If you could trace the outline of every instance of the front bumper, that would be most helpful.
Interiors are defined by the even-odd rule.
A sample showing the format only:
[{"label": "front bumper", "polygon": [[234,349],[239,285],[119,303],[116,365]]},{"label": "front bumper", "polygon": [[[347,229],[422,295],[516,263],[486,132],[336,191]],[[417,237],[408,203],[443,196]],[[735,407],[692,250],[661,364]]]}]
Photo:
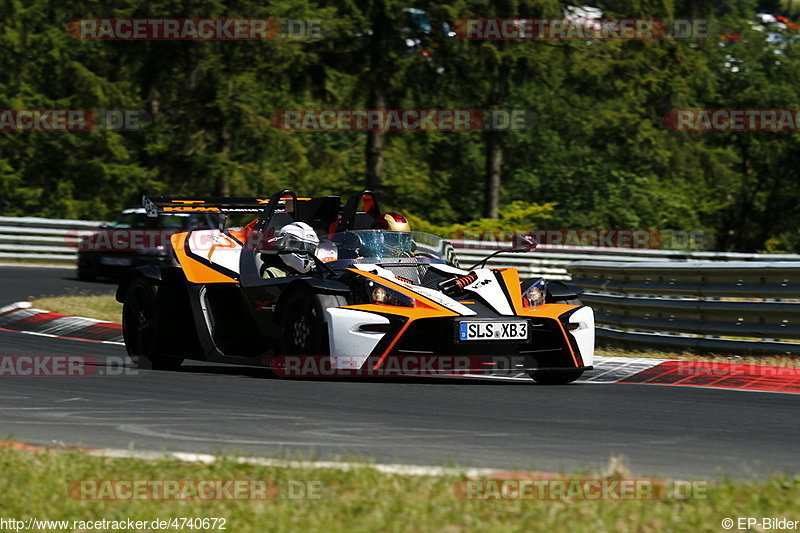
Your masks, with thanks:
[{"label": "front bumper", "polygon": [[460,342],[454,336],[457,323],[466,317],[418,319],[396,331],[388,333],[388,337],[396,337],[390,342],[381,342],[377,349],[386,348],[384,352],[374,353],[376,368],[386,365],[402,368],[413,366],[402,361],[408,358],[440,360],[442,367],[447,366],[444,357],[452,357],[459,367],[469,366],[466,372],[496,373],[515,372],[577,370],[591,368],[591,364],[586,364],[581,356],[578,346],[557,320],[547,318],[513,317],[529,321],[531,333],[528,342],[510,341]]}]

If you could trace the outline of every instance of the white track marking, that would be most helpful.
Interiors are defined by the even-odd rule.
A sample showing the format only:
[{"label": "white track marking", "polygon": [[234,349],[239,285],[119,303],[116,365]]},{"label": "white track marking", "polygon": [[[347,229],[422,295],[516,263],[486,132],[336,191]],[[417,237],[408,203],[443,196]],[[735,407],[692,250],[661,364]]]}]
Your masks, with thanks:
[{"label": "white track marking", "polygon": [[[360,469],[371,469],[386,474],[394,474],[412,476],[465,476],[470,477],[483,476],[500,473],[507,470],[484,468],[458,468],[415,465],[367,463],[336,461],[310,461],[288,460],[254,457],[235,457],[235,463],[286,468],[312,469],[310,468],[350,471]],[[119,449],[104,448],[86,451],[88,455],[97,457],[146,460],[155,461],[165,459],[171,459],[184,462],[211,464],[217,462],[220,458],[211,454],[184,452],[166,452],[138,451]]]}]

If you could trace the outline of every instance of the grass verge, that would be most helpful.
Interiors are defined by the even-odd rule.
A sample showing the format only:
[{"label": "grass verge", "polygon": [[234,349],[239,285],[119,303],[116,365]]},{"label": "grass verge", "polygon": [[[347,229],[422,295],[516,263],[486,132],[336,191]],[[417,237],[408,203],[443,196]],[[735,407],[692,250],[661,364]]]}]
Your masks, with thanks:
[{"label": "grass verge", "polygon": [[[551,501],[471,501],[457,497],[453,486],[466,478],[454,475],[437,477],[389,475],[365,467],[346,471],[327,469],[274,467],[240,464],[228,457],[211,464],[188,463],[171,460],[108,459],[88,456],[79,452],[40,453],[4,447],[0,449],[0,468],[3,472],[0,517],[21,519],[72,520],[149,520],[181,517],[226,518],[226,530],[238,533],[281,531],[398,531],[464,532],[469,531],[583,531],[600,532],[670,531],[719,532],[724,518],[755,517],[783,517],[800,520],[800,478],[781,476],[759,481],[722,481],[708,484],[700,498],[676,500],[590,501],[561,500]],[[133,480],[273,480],[282,488],[290,485],[306,487],[294,493],[299,496],[315,482],[316,498],[257,501],[82,501],[69,492],[70,483],[82,480]],[[67,531],[81,530],[71,526]]]},{"label": "grass verge", "polygon": [[77,294],[55,297],[48,297],[37,299],[32,302],[33,306],[42,309],[61,314],[85,317],[120,323],[122,319],[122,304],[116,301],[113,295],[84,295]]}]

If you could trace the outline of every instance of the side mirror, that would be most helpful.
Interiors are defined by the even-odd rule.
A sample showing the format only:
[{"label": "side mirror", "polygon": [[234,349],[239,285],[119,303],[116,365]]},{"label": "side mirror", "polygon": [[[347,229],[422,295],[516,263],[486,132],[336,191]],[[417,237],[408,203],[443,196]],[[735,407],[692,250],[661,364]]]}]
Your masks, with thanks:
[{"label": "side mirror", "polygon": [[501,249],[494,252],[472,266],[469,270],[474,270],[477,268],[483,268],[487,263],[489,259],[503,253],[523,253],[532,251],[537,247],[537,243],[533,236],[527,235],[515,235],[512,248],[508,249]]},{"label": "side mirror", "polygon": [[507,251],[519,253],[531,252],[531,251],[535,250],[538,244],[534,237],[530,235],[515,235],[512,249]]}]

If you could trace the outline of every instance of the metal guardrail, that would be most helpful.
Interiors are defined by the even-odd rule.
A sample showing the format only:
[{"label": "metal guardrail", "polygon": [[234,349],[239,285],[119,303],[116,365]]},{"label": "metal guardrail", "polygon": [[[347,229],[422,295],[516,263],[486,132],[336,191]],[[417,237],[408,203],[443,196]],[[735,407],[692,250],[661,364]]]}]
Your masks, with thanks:
[{"label": "metal guardrail", "polygon": [[569,265],[572,281],[587,291],[581,298],[595,309],[598,338],[614,344],[733,353],[768,354],[800,354],[800,261],[752,262],[720,262],[698,261],[682,262],[614,263],[589,261]]},{"label": "metal guardrail", "polygon": [[99,227],[102,222],[98,221],[92,221],[49,219],[34,217],[0,217],[0,260],[21,260],[35,262],[62,263],[75,264],[77,259],[77,247],[79,236],[83,233]]},{"label": "metal guardrail", "polygon": [[[504,254],[489,260],[488,265],[494,267],[510,266],[518,268],[522,274],[532,277],[543,277],[555,280],[572,280],[571,270],[568,266],[580,261],[599,261],[617,264],[624,262],[660,262],[667,263],[693,261],[712,261],[716,262],[739,261],[771,262],[776,261],[800,261],[800,254],[767,254],[724,252],[697,252],[673,250],[619,248],[583,247],[556,245],[539,245],[534,252],[509,254]],[[498,248],[511,248],[509,243],[490,244],[478,241],[454,240],[453,245],[462,267],[470,266]]]},{"label": "metal guardrail", "polygon": [[[577,261],[601,261],[614,262],[653,261],[666,262],[700,260],[723,261],[772,261],[791,260],[800,261],[800,255],[727,253],[723,252],[690,252],[675,250],[665,250],[569,246],[563,245],[540,245],[534,252],[519,254],[507,254],[491,259],[487,264],[494,267],[512,266],[520,269],[522,276],[535,277],[540,276],[556,280],[571,280],[567,266]],[[102,221],[50,219],[35,217],[0,217],[0,260],[5,259],[74,263],[76,259],[76,249],[78,237],[82,232],[98,228]],[[499,247],[510,247],[509,243],[498,243],[492,246],[485,242],[465,240],[453,240],[457,256],[463,266],[470,266]]]}]

